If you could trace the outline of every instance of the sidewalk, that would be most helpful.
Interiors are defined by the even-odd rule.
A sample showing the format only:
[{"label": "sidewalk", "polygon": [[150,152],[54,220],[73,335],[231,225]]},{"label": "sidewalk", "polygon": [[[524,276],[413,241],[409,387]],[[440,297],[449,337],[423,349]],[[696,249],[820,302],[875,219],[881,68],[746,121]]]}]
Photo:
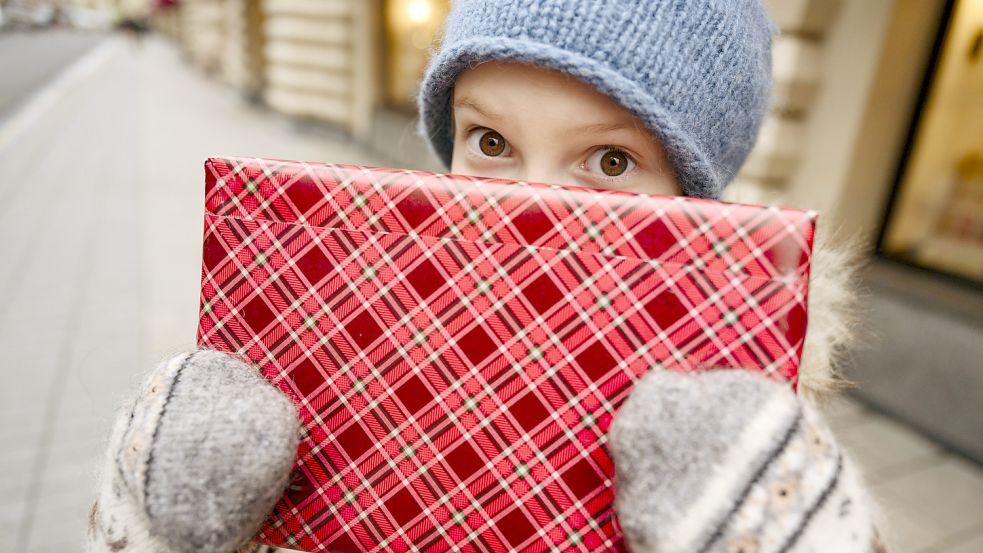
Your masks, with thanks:
[{"label": "sidewalk", "polygon": [[[325,131],[300,132],[284,118],[247,106],[231,91],[194,73],[167,43],[152,39],[141,46],[113,37],[85,56],[86,70],[56,92],[59,98],[14,137],[0,143],[0,236],[17,238],[0,243],[0,351],[7,353],[5,385],[0,388],[0,472],[0,541],[17,553],[78,551],[104,441],[117,406],[139,379],[139,374],[167,355],[193,347],[197,319],[201,229],[202,163],[208,155],[245,155],[383,165],[387,163]],[[892,553],[966,553],[983,551],[983,472],[896,423],[842,399],[831,414],[838,433],[864,468],[898,538]]]},{"label": "sidewalk", "polygon": [[0,240],[0,349],[6,353],[4,384],[0,390],[0,506],[0,540],[4,550],[22,553],[79,551],[96,478],[97,463],[117,405],[139,380],[139,374],[168,354],[194,347],[197,321],[204,159],[215,153],[385,164],[323,131],[303,134],[279,117],[247,107],[228,90],[195,74],[166,43],[151,40],[139,48],[127,41],[111,37],[75,64],[86,69],[56,87],[53,100],[14,122],[14,136],[0,128],[0,166],[0,236],[17,238]]}]

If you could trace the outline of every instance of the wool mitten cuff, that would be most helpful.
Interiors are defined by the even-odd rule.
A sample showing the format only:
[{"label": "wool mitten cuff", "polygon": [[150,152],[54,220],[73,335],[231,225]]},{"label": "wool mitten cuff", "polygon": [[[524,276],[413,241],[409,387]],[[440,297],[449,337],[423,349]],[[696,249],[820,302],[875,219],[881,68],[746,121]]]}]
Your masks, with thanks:
[{"label": "wool mitten cuff", "polygon": [[285,489],[296,455],[300,423],[294,404],[254,368],[226,354],[206,349],[167,359],[146,377],[138,394],[119,412],[110,438],[98,500],[93,504],[90,516],[87,549],[90,553],[131,551],[168,553],[205,551],[227,553],[247,544]]},{"label": "wool mitten cuff", "polygon": [[610,445],[615,466],[615,507],[630,550],[634,553],[803,553],[807,552],[870,553],[878,548],[869,503],[854,468],[814,409],[797,398],[788,386],[746,370],[719,370],[691,375],[660,370],[645,375],[617,414],[610,430]]}]

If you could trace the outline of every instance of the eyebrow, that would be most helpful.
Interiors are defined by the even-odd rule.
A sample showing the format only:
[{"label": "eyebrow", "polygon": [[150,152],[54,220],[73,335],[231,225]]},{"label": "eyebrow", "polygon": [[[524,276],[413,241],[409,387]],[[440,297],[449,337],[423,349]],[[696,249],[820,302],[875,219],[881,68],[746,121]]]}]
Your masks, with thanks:
[{"label": "eyebrow", "polygon": [[[597,134],[622,130],[640,130],[636,123],[629,121],[622,121],[622,122],[590,124],[570,129],[569,132],[576,132],[588,134]],[[505,119],[504,115],[495,112],[482,105],[472,98],[468,97],[463,97],[454,101],[453,107],[458,108],[469,108],[490,119]]]},{"label": "eyebrow", "polygon": [[630,130],[639,130],[638,126],[629,122],[620,122],[618,123],[604,123],[592,124],[579,127],[571,130],[591,134],[597,134],[601,133],[627,129]]},{"label": "eyebrow", "polygon": [[455,108],[463,107],[472,109],[482,115],[491,119],[504,119],[503,115],[494,112],[482,106],[476,101],[468,97],[464,97],[454,101],[453,106]]}]

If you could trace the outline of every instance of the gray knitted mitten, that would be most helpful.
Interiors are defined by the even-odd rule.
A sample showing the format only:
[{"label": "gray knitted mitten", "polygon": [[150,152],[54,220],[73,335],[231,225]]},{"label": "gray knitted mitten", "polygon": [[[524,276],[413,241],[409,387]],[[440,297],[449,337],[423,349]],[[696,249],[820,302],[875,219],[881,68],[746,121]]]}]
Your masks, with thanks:
[{"label": "gray knitted mitten", "polygon": [[610,432],[610,445],[615,467],[615,507],[631,553],[803,553],[810,552],[869,553],[878,549],[870,505],[853,467],[813,408],[797,398],[787,386],[745,370],[720,370],[696,374],[654,371],[643,377],[615,417]]},{"label": "gray knitted mitten", "polygon": [[296,456],[300,423],[294,404],[252,367],[225,354],[201,349],[166,360],[147,376],[138,393],[119,414],[113,428],[105,461],[98,498],[90,512],[87,551],[93,553],[134,551],[156,553],[200,552],[229,553],[240,547],[251,552],[255,547],[247,543],[284,491]]}]

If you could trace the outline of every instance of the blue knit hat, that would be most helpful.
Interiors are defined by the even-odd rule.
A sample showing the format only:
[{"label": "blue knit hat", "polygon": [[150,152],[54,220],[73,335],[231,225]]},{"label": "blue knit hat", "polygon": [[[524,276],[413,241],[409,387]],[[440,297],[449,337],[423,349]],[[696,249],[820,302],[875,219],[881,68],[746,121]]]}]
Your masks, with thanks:
[{"label": "blue knit hat", "polygon": [[419,94],[420,132],[429,140],[431,148],[449,168],[452,156],[453,134],[451,104],[453,83],[461,72],[486,60],[510,60],[531,63],[567,73],[614,99],[641,120],[662,141],[685,195],[719,199],[724,187],[733,179],[753,146],[771,98],[771,40],[775,28],[759,0],[455,0],[447,20],[441,46],[429,62]]}]

